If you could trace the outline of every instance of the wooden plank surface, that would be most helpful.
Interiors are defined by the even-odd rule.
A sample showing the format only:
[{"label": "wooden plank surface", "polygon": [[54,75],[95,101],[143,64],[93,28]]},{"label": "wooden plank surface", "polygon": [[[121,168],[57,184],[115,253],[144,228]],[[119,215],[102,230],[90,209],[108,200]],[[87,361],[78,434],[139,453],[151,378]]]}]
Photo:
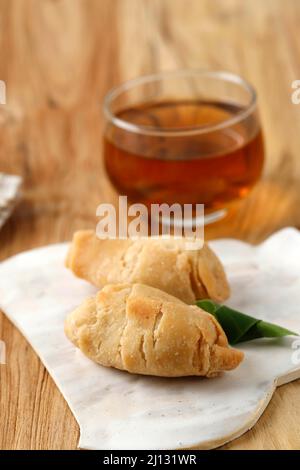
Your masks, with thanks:
[{"label": "wooden plank surface", "polygon": [[[0,78],[7,84],[7,104],[0,109],[0,171],[22,174],[25,180],[24,198],[14,215],[0,233],[0,259],[30,248],[69,239],[75,229],[95,226],[95,208],[102,201],[107,200],[110,190],[103,171],[101,143],[102,121],[101,102],[106,91],[119,82],[145,73],[182,67],[226,69],[246,76],[257,88],[266,144],[267,158],[263,178],[250,197],[225,222],[217,224],[206,231],[207,238],[230,236],[257,243],[281,227],[292,225],[300,228],[300,107],[291,103],[291,81],[300,78],[300,2],[295,0],[137,0],[0,0]],[[59,449],[76,448],[79,434],[78,427],[64,400],[38,358],[18,331],[0,314],[0,338],[7,344],[7,365],[0,365],[0,449]],[[225,447],[232,449],[300,449],[300,381],[279,388],[258,424],[250,432]]]}]

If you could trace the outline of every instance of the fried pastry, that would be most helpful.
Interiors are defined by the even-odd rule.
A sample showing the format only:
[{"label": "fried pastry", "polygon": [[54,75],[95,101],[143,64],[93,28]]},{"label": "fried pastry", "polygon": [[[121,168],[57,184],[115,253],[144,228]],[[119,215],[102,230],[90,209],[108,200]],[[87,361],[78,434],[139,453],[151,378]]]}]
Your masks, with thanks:
[{"label": "fried pastry", "polygon": [[229,287],[222,264],[212,250],[205,243],[202,249],[193,251],[184,249],[184,243],[180,240],[171,239],[167,240],[158,239],[118,240],[99,240],[93,231],[79,231],[74,234],[73,241],[65,265],[72,270],[75,275],[88,281],[100,288],[109,283],[140,283],[155,287],[179,298],[190,305],[198,299],[209,298],[221,302],[229,296]]},{"label": "fried pastry", "polygon": [[214,376],[223,371],[234,369],[243,360],[243,353],[228,346],[226,335],[214,317],[196,306],[187,305],[178,299],[155,288],[140,284],[113,284],[105,287],[94,297],[88,299],[72,313],[65,320],[65,334],[87,357],[104,366],[112,367],[132,373],[167,377],[196,376]]}]

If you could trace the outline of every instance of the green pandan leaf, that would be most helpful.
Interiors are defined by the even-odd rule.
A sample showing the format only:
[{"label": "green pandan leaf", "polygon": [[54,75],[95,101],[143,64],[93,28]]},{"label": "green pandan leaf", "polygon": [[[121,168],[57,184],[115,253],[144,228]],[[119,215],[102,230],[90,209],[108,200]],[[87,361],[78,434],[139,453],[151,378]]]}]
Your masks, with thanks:
[{"label": "green pandan leaf", "polygon": [[224,305],[220,305],[209,299],[196,301],[196,305],[214,316],[218,321],[222,327],[227,337],[230,344],[234,345],[238,343],[266,337],[269,338],[281,337],[291,335],[298,336],[298,334],[277,325],[260,320],[240,312]]}]

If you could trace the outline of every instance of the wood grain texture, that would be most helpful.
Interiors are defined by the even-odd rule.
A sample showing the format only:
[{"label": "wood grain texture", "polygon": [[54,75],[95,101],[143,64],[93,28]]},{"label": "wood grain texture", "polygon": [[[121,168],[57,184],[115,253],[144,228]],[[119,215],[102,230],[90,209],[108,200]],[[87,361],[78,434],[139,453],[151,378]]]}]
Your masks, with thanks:
[{"label": "wood grain texture", "polygon": [[[111,191],[104,175],[101,154],[101,135],[102,129],[101,102],[106,91],[119,82],[145,73],[182,67],[226,69],[246,76],[257,88],[266,144],[267,157],[263,179],[244,203],[235,208],[226,220],[206,229],[207,238],[230,236],[257,243],[278,229],[289,225],[300,227],[300,148],[300,107],[291,103],[291,82],[300,78],[300,42],[299,38],[300,4],[299,0],[226,0],[30,0],[0,0],[0,77],[7,85],[7,105],[0,108],[0,171],[22,174],[25,180],[23,201],[0,234],[0,258],[4,259],[23,250],[68,239],[75,229],[95,227],[95,206],[110,197]],[[0,320],[0,336],[7,344],[7,365],[0,365],[0,449],[59,449],[76,448],[79,433],[77,425],[63,398],[35,354],[18,332],[2,314]],[[248,433],[224,447],[232,449],[300,449],[300,381],[279,388],[258,424]]]}]

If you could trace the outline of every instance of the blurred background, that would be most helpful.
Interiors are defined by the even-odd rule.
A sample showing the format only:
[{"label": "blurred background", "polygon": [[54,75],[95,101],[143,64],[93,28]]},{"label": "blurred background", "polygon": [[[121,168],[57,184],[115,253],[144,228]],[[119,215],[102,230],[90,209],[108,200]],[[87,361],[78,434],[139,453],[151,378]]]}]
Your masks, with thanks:
[{"label": "blurred background", "polygon": [[1,52],[0,77],[7,85],[7,104],[0,109],[0,171],[19,174],[24,178],[24,192],[23,201],[0,235],[1,256],[3,257],[25,248],[69,238],[75,229],[95,225],[95,209],[100,202],[107,199],[108,186],[102,163],[102,101],[105,94],[111,87],[125,80],[156,71],[190,68],[224,69],[245,76],[257,89],[266,149],[266,159],[263,179],[240,209],[229,221],[207,229],[207,237],[232,236],[257,242],[284,225],[300,226],[299,194],[300,168],[299,152],[300,126],[300,107],[291,102],[292,82],[300,77],[300,41],[298,31],[300,16],[300,4],[298,0],[207,1],[187,0],[0,0],[0,48]]},{"label": "blurred background", "polygon": [[[230,236],[257,243],[284,226],[300,227],[300,106],[292,103],[292,82],[300,78],[300,0],[8,0],[0,0],[0,79],[6,82],[7,104],[0,106],[0,172],[22,175],[24,182],[22,201],[0,232],[0,260],[28,248],[69,239],[76,228],[95,228],[95,211],[98,204],[106,201],[110,190],[104,170],[102,156],[102,99],[109,89],[125,80],[149,73],[180,68],[222,69],[242,75],[256,88],[266,147],[266,158],[263,177],[251,194],[228,219],[206,229],[207,238]],[[2,438],[2,448],[21,447],[61,448],[76,445],[78,433],[73,417],[39,361],[17,331],[1,316],[0,334],[12,337],[8,353],[15,346],[9,367],[3,373],[11,388],[2,389],[2,396],[8,398],[12,387],[27,391],[23,395],[10,397],[5,403],[5,417],[10,431]],[[55,428],[49,413],[47,398],[38,405],[43,411],[43,422],[38,422],[39,412],[36,407],[28,411],[25,394],[34,402],[36,387],[30,384],[34,376],[46,397],[51,396],[51,410],[61,417]],[[13,431],[21,411],[25,420],[17,440]],[[261,445],[256,433],[250,431],[248,445]],[[279,406],[281,398],[279,391],[270,408]],[[19,385],[15,383],[14,368],[19,367]],[[33,377],[27,377],[20,364],[31,371]],[[285,404],[292,399],[287,392]],[[264,427],[266,422],[263,417],[260,426]]]}]

